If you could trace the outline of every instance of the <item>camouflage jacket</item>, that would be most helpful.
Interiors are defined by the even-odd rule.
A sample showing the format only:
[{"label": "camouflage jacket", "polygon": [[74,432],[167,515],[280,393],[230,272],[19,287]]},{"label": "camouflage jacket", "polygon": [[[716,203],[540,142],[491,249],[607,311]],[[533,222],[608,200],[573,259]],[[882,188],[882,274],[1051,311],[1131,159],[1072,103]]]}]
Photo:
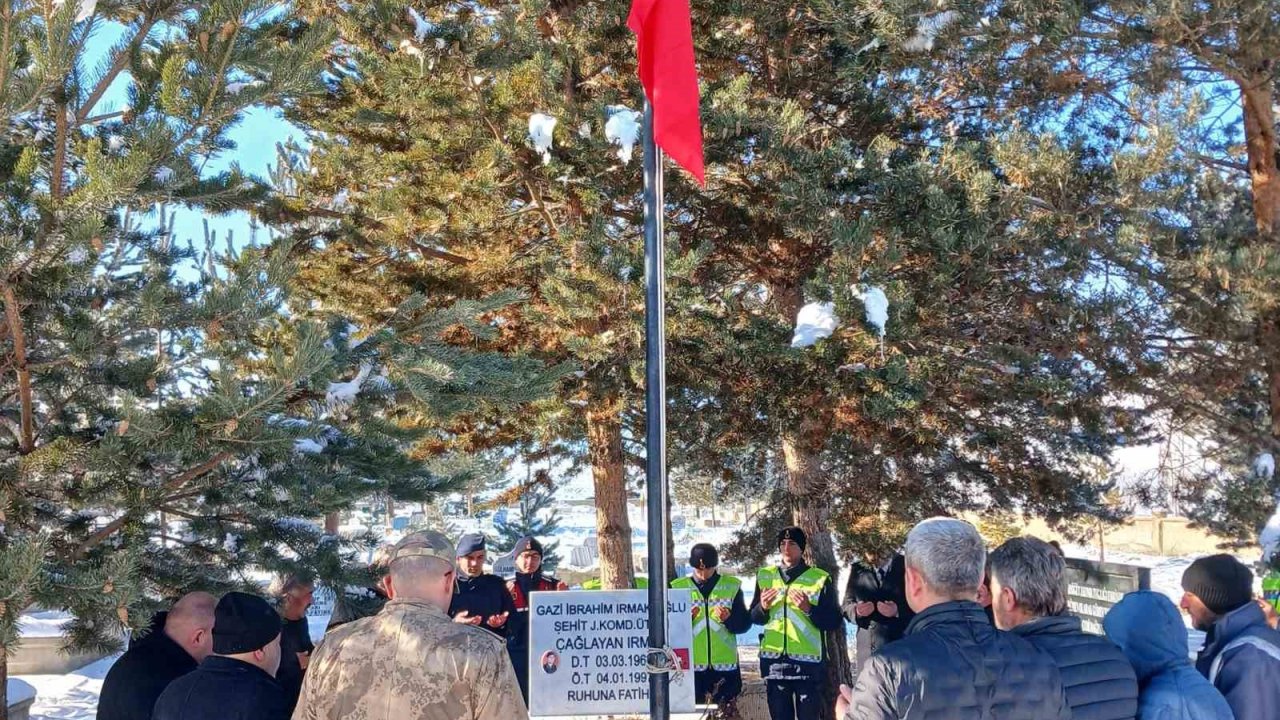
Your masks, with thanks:
[{"label": "camouflage jacket", "polygon": [[377,615],[351,622],[328,633],[313,653],[293,720],[525,720],[529,717],[502,639],[480,628],[455,623],[441,610],[425,602],[391,599]]}]

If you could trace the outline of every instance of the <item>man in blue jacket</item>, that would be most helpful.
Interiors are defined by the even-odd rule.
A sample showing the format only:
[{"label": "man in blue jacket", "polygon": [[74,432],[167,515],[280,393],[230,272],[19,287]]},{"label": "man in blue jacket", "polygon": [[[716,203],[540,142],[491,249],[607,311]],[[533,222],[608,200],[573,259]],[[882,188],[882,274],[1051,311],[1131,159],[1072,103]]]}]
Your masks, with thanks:
[{"label": "man in blue jacket", "polygon": [[1171,601],[1163,595],[1149,591],[1138,591],[1127,595],[1107,613],[1103,621],[1105,633],[1126,655],[1134,668],[1141,690],[1137,717],[1141,720],[1234,720],[1231,708],[1218,690],[1193,668],[1187,653],[1188,645],[1187,631],[1180,614]]},{"label": "man in blue jacket", "polygon": [[1105,637],[1084,633],[1080,617],[1067,614],[1065,563],[1063,556],[1048,543],[1033,537],[1017,537],[1007,541],[990,554],[992,606],[997,627],[1015,633],[1052,658],[1059,669],[1073,720],[1134,720],[1138,702],[1138,685],[1133,666],[1117,646]]},{"label": "man in blue jacket", "polygon": [[1072,720],[1060,673],[1052,659],[1020,637],[994,629],[976,600],[986,561],[985,544],[975,527],[961,520],[936,517],[914,526],[906,540],[906,598],[915,615],[902,639],[889,644],[869,659],[852,689],[842,685],[836,716],[845,720],[929,720],[959,718],[981,718],[991,720]]},{"label": "man in blue jacket", "polygon": [[1196,667],[1224,695],[1237,720],[1274,720],[1280,713],[1280,632],[1270,628],[1262,611],[1253,598],[1253,573],[1231,555],[1219,554],[1198,559],[1187,568],[1182,579],[1183,595],[1181,606],[1189,613],[1196,628],[1208,633],[1205,647],[1198,656]]}]

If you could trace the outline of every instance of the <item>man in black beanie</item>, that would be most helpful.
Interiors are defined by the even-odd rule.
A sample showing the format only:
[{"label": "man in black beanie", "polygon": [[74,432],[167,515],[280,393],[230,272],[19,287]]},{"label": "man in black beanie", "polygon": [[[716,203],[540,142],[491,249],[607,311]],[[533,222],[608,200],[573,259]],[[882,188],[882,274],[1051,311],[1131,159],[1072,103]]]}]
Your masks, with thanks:
[{"label": "man in black beanie", "polygon": [[197,669],[170,684],[156,702],[151,720],[286,720],[289,716],[287,697],[275,679],[281,658],[280,639],[282,624],[277,611],[263,598],[239,592],[230,592],[216,605],[213,632],[213,654],[205,658]]},{"label": "man in black beanie", "polygon": [[761,569],[757,574],[757,584],[751,607],[752,622],[764,627],[760,647],[761,674],[766,681],[766,696],[772,720],[816,720],[827,712],[823,689],[826,683],[823,633],[842,629],[843,620],[830,576],[825,570],[807,565],[803,556],[807,546],[807,537],[801,527],[785,527],[776,538],[782,564]]},{"label": "man in black beanie", "polygon": [[1280,633],[1270,627],[1264,614],[1253,598],[1253,573],[1231,555],[1219,554],[1198,559],[1187,568],[1182,578],[1183,596],[1180,606],[1189,613],[1196,628],[1208,633],[1206,643],[1197,660],[1196,667],[1226,698],[1237,720],[1273,720],[1280,711]]},{"label": "man in black beanie", "polygon": [[456,547],[456,566],[454,593],[448,612],[449,616],[457,622],[483,628],[504,639],[507,635],[507,622],[515,610],[513,600],[502,578],[484,571],[487,555],[485,536],[479,533],[462,535]]},{"label": "man in black beanie", "polygon": [[692,576],[672,580],[671,588],[691,590],[693,631],[692,657],[695,674],[695,698],[698,703],[709,702],[720,706],[721,716],[732,717],[731,705],[742,692],[742,680],[737,651],[736,635],[747,632],[752,626],[751,616],[746,607],[739,578],[719,575],[718,551],[712,544],[700,543],[692,547],[689,560]]},{"label": "man in black beanie", "polygon": [[564,582],[542,573],[543,546],[536,538],[527,536],[517,541],[512,552],[516,569],[516,576],[507,582],[507,587],[512,599],[514,611],[508,621],[508,650],[526,705],[528,701],[528,692],[529,596],[531,592],[568,590],[568,586]]}]

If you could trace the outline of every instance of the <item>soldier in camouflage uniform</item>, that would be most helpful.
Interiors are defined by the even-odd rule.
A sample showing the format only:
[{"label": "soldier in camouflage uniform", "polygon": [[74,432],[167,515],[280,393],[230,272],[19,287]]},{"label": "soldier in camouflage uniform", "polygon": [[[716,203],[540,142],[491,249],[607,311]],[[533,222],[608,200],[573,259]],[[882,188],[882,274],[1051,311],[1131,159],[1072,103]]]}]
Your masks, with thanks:
[{"label": "soldier in camouflage uniform", "polygon": [[454,546],[439,532],[426,531],[408,535],[396,545],[385,584],[390,600],[377,615],[352,622],[330,632],[314,652],[293,720],[499,720],[527,720],[528,714],[502,640],[481,628],[452,622],[446,613],[452,597],[454,580]]}]

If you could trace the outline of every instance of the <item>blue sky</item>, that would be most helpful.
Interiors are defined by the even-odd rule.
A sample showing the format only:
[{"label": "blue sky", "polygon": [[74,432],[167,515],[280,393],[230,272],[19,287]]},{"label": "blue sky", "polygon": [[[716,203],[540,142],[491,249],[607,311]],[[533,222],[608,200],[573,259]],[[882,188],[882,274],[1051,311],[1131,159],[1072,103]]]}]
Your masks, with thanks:
[{"label": "blue sky", "polygon": [[[207,174],[216,174],[237,162],[244,171],[265,179],[269,168],[276,160],[276,145],[290,139],[303,140],[302,131],[286,121],[278,109],[257,107],[249,110],[238,125],[228,134],[236,146],[234,150],[214,159],[206,165]],[[203,238],[203,220],[208,217],[210,229],[217,232],[219,247],[223,247],[226,233],[232,231],[239,245],[250,237],[250,219],[247,213],[239,212],[216,216],[183,207],[170,207],[175,217],[175,240],[184,243],[188,240],[195,240],[198,248]],[[82,68],[97,68],[102,59],[123,36],[125,28],[119,24],[98,21],[83,58]],[[98,105],[103,111],[118,109],[127,103],[128,76],[122,73]]]}]

